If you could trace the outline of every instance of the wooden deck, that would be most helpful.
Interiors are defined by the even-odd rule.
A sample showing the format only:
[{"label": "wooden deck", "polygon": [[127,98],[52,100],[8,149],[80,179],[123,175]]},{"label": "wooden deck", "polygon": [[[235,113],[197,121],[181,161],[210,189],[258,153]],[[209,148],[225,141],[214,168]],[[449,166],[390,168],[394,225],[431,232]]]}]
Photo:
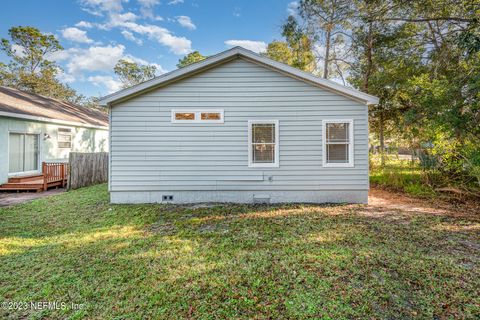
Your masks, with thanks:
[{"label": "wooden deck", "polygon": [[0,185],[0,191],[30,191],[41,192],[53,187],[65,187],[67,183],[68,171],[68,164],[64,163],[43,162],[42,165],[42,174],[29,176],[15,177],[10,178],[6,184]]}]

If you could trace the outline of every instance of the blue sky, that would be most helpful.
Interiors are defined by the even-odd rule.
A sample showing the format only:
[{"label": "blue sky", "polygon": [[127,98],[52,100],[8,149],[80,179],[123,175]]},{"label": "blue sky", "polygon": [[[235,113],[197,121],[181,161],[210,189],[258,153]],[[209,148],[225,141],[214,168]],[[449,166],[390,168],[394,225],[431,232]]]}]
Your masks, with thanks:
[{"label": "blue sky", "polygon": [[[81,93],[96,96],[103,95],[118,89],[120,84],[113,73],[113,66],[121,57],[143,64],[155,64],[160,73],[173,70],[178,60],[190,51],[197,50],[206,55],[218,53],[234,45],[241,45],[255,51],[260,51],[266,44],[275,39],[280,39],[280,26],[287,16],[291,6],[292,0],[98,0],[74,0],[70,1],[50,0],[2,0],[2,12],[0,22],[0,37],[8,39],[8,29],[13,26],[33,26],[39,28],[42,32],[55,34],[65,49],[51,57],[65,70],[60,78]],[[5,55],[0,55],[0,61],[7,61]]]}]

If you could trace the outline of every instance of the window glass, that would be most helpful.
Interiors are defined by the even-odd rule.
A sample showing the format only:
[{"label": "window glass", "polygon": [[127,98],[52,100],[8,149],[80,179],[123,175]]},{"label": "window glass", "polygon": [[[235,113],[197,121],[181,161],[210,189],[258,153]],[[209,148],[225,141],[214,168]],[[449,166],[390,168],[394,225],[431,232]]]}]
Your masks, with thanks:
[{"label": "window glass", "polygon": [[31,134],[9,133],[9,173],[13,173],[31,171],[38,169],[39,143],[39,136],[36,134]]},{"label": "window glass", "polygon": [[327,138],[328,142],[348,142],[349,136],[348,129],[349,131],[349,123],[327,123]]},{"label": "window glass", "polygon": [[327,147],[327,157],[328,163],[348,163],[348,151],[349,147],[348,144],[328,144]]},{"label": "window glass", "polygon": [[223,123],[224,118],[223,113],[223,109],[216,109],[194,110],[190,110],[172,110],[171,112],[172,116],[171,121],[174,123]]},{"label": "window glass", "polygon": [[175,119],[178,120],[195,120],[195,113],[182,113],[178,112],[176,113],[175,114]]},{"label": "window glass", "polygon": [[58,128],[57,141],[58,139],[58,147],[61,148],[71,148],[72,142],[72,132],[71,134],[72,129],[70,128]]},{"label": "window glass", "polygon": [[256,143],[275,143],[275,124],[252,124],[252,132],[253,142]]},{"label": "window glass", "polygon": [[273,144],[255,144],[253,148],[253,162],[256,163],[274,163],[275,161],[275,145]]},{"label": "window glass", "polygon": [[326,160],[325,163],[328,164],[350,164],[350,147],[351,149],[350,140],[350,122],[327,122],[325,125],[325,147],[324,156]]},{"label": "window glass", "polygon": [[268,122],[263,123],[261,122],[253,122],[250,127],[251,133],[251,153],[251,157],[250,161],[252,165],[259,164],[276,164],[278,159],[276,159],[277,146],[276,127],[276,123]]},{"label": "window glass", "polygon": [[202,112],[201,115],[201,120],[221,120],[221,114],[219,113]]}]

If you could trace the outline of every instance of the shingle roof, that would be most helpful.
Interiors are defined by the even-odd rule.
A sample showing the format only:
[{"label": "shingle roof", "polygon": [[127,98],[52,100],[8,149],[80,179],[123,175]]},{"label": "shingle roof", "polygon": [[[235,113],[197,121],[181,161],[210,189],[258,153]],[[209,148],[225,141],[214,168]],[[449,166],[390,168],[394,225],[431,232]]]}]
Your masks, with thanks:
[{"label": "shingle roof", "polygon": [[0,86],[0,112],[37,117],[48,119],[72,122],[88,125],[108,127],[108,115],[97,110],[92,109],[40,95],[29,93],[16,89],[8,87]]}]

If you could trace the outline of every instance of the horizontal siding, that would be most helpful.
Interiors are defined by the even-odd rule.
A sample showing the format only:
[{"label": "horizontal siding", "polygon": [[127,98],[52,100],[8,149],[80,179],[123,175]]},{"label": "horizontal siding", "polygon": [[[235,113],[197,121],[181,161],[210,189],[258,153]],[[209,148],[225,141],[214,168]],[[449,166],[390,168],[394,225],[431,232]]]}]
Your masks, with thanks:
[{"label": "horizontal siding", "polygon": [[[131,99],[112,108],[111,143],[111,191],[181,191],[236,190],[281,191],[368,190],[368,127],[366,106],[341,95],[325,90],[246,61],[238,59],[205,72]],[[350,168],[322,168],[322,119],[354,119],[354,152],[355,166]],[[247,121],[252,119],[279,120],[280,128],[280,168],[248,168]],[[172,108],[224,108],[225,124],[172,124],[170,120]]]}]

